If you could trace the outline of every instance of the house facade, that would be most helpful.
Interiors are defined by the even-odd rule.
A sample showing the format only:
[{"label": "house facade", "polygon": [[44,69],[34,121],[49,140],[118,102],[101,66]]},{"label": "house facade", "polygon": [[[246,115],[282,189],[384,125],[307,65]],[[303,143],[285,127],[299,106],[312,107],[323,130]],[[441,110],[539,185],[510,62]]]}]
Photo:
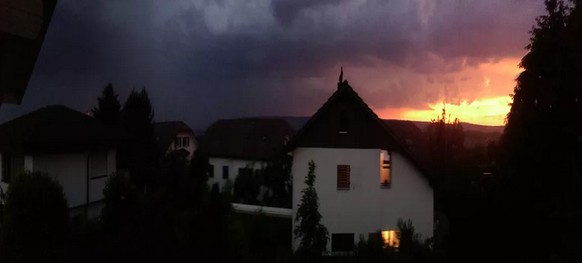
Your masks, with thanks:
[{"label": "house facade", "polygon": [[181,152],[187,160],[191,160],[195,152],[198,148],[198,142],[192,130],[188,125],[181,121],[173,121],[171,122],[162,122],[153,124],[154,132],[157,142],[163,153],[168,154],[177,151]]},{"label": "house facade", "polygon": [[[315,162],[315,187],[319,197],[319,211],[322,216],[322,224],[327,227],[330,235],[328,250],[333,254],[352,251],[355,244],[361,239],[366,240],[379,231],[386,245],[398,247],[399,235],[397,225],[398,219],[411,220],[417,232],[425,239],[433,236],[433,190],[419,163],[403,142],[396,137],[390,127],[369,108],[347,82],[340,80],[337,90],[298,133],[290,144],[293,157],[293,188],[292,213],[295,218],[302,195],[301,191],[306,187],[304,183],[310,161]],[[293,237],[293,249],[298,249],[299,239]],[[293,230],[297,222],[293,219]]]},{"label": "house facade", "polygon": [[265,167],[269,159],[274,157],[284,149],[285,144],[293,134],[293,130],[286,121],[280,119],[266,118],[245,118],[241,119],[219,120],[212,124],[207,130],[205,136],[205,149],[208,153],[210,165],[208,175],[208,182],[210,186],[217,184],[221,190],[225,186],[227,182],[234,183],[238,175],[244,173],[252,173]]},{"label": "house facade", "polygon": [[116,132],[99,124],[91,117],[63,106],[49,106],[30,113],[0,125],[0,187],[4,193],[9,187],[11,181],[23,172],[44,172],[61,184],[69,207],[74,212],[86,211],[92,215],[98,215],[103,199],[103,190],[108,178],[116,172],[116,144],[118,137]]}]

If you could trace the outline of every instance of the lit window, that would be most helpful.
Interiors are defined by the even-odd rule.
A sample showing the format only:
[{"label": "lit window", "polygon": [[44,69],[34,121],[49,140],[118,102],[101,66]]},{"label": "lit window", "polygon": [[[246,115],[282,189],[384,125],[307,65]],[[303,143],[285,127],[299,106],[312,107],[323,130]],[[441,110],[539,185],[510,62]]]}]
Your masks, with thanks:
[{"label": "lit window", "polygon": [[350,186],[350,166],[348,165],[337,165],[337,189],[348,190],[349,190]]},{"label": "lit window", "polygon": [[400,244],[400,232],[395,230],[389,230],[385,231],[382,231],[381,233],[384,246],[385,247],[387,247],[398,248]]},{"label": "lit window", "polygon": [[382,186],[387,188],[391,186],[391,163],[390,154],[388,151],[382,150],[380,156],[380,183]]}]

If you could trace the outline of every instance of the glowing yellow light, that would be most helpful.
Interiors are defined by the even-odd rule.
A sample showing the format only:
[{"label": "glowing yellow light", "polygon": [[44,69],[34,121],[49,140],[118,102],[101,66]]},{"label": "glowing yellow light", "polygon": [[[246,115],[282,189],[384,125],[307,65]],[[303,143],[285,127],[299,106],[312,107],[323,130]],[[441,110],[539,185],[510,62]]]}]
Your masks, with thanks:
[{"label": "glowing yellow light", "polygon": [[384,245],[385,246],[396,248],[400,247],[399,246],[400,241],[399,236],[397,231],[393,230],[389,230],[385,231],[382,231],[381,233]]},{"label": "glowing yellow light", "polygon": [[[503,96],[504,97],[486,98],[477,100],[470,102],[466,101],[466,100],[457,105],[448,103],[444,105],[447,115],[453,120],[458,117],[463,122],[486,125],[504,125],[506,117],[510,109],[511,98],[508,96]],[[404,110],[401,114],[400,119],[423,121],[429,121],[441,115],[443,106],[442,103],[428,104],[430,110]]]}]

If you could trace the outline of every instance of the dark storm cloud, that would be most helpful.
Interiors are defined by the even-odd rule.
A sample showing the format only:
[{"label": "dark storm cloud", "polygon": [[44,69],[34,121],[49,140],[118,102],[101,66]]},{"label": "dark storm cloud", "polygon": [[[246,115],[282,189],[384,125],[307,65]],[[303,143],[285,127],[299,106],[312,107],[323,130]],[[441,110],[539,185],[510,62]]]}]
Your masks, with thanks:
[{"label": "dark storm cloud", "polygon": [[271,3],[271,9],[272,7],[274,17],[283,25],[290,25],[296,17],[302,10],[332,4],[336,4],[343,0],[322,0],[318,1],[306,0],[273,0]]},{"label": "dark storm cloud", "polygon": [[124,1],[60,0],[22,106],[5,106],[0,111],[0,119],[3,120],[47,104],[61,103],[85,111],[96,105],[96,98],[106,83],[112,82],[123,100],[133,88],[147,87],[155,107],[157,120],[183,119],[195,127],[202,127],[217,118],[257,115],[305,115],[313,113],[333,91],[340,64],[347,68],[346,76],[372,107],[418,107],[437,95],[418,80],[427,78],[444,79],[439,75],[457,72],[465,68],[510,56],[521,56],[528,39],[527,32],[542,10],[540,1],[433,1],[335,0],[313,1],[304,0],[244,1],[231,0],[175,1],[134,0]]}]

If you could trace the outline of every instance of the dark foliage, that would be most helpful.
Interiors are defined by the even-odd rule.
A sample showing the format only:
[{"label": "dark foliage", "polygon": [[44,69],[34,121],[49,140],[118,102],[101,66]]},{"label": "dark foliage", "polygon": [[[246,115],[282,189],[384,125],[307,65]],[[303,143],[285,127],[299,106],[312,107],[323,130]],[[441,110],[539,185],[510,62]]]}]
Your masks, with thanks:
[{"label": "dark foliage", "polygon": [[298,223],[294,229],[295,237],[301,240],[296,252],[296,256],[299,261],[306,262],[317,262],[321,260],[321,256],[327,252],[327,244],[329,237],[328,231],[325,226],[321,224],[322,217],[318,210],[319,208],[319,200],[314,185],[316,177],[315,172],[316,167],[314,161],[309,161],[309,172],[305,179],[306,188],[301,191],[302,195],[295,219]]},{"label": "dark foliage", "polygon": [[249,169],[244,174],[239,174],[235,180],[233,188],[234,192],[234,201],[249,204],[290,208],[291,206],[291,179],[292,157],[286,154],[284,154],[267,161],[266,165],[262,169],[256,170]]},{"label": "dark foliage", "polygon": [[68,208],[62,188],[56,181],[44,174],[35,172],[36,173],[25,173],[18,176],[12,181],[7,192],[5,208],[3,210],[0,238],[0,261],[5,262],[61,262],[64,257],[65,240],[68,221]]},{"label": "dark foliage", "polygon": [[115,126],[119,125],[120,119],[120,111],[121,107],[120,103],[118,99],[118,95],[114,93],[113,87],[110,82],[102,91],[102,96],[98,98],[98,107],[91,110],[95,119],[103,123],[111,126]]},{"label": "dark foliage", "polygon": [[[499,170],[497,179],[490,191],[493,204],[499,208],[497,213],[505,216],[494,222],[501,231],[507,233],[503,239],[495,241],[502,247],[511,247],[512,251],[499,251],[503,253],[511,253],[516,258],[521,258],[525,255],[531,260],[550,262],[578,261],[582,260],[582,253],[578,248],[582,246],[582,227],[579,223],[582,219],[582,71],[582,12],[579,1],[566,2],[555,0],[546,0],[547,14],[537,18],[537,24],[532,31],[531,43],[528,47],[528,53],[523,58],[520,65],[524,70],[518,77],[513,96],[513,101],[499,149]],[[554,226],[544,231],[533,231],[541,225]],[[512,244],[521,244],[516,249]],[[526,251],[537,251],[534,255]]]},{"label": "dark foliage", "polygon": [[152,176],[161,155],[157,146],[153,129],[153,123],[154,111],[149,99],[147,91],[143,88],[140,92],[132,91],[124,105],[121,114],[121,120],[126,139],[118,148],[118,164],[121,168],[125,168],[129,169],[132,181],[141,189],[151,184]]},{"label": "dark foliage", "polygon": [[375,263],[376,262],[413,263],[438,262],[443,262],[442,256],[435,254],[431,246],[431,240],[421,241],[421,237],[416,233],[413,224],[409,219],[405,221],[400,219],[397,223],[398,228],[400,232],[400,243],[398,247],[385,246],[382,239],[380,231],[378,231],[374,237],[367,240],[360,240],[356,247],[353,259],[353,262]]}]

